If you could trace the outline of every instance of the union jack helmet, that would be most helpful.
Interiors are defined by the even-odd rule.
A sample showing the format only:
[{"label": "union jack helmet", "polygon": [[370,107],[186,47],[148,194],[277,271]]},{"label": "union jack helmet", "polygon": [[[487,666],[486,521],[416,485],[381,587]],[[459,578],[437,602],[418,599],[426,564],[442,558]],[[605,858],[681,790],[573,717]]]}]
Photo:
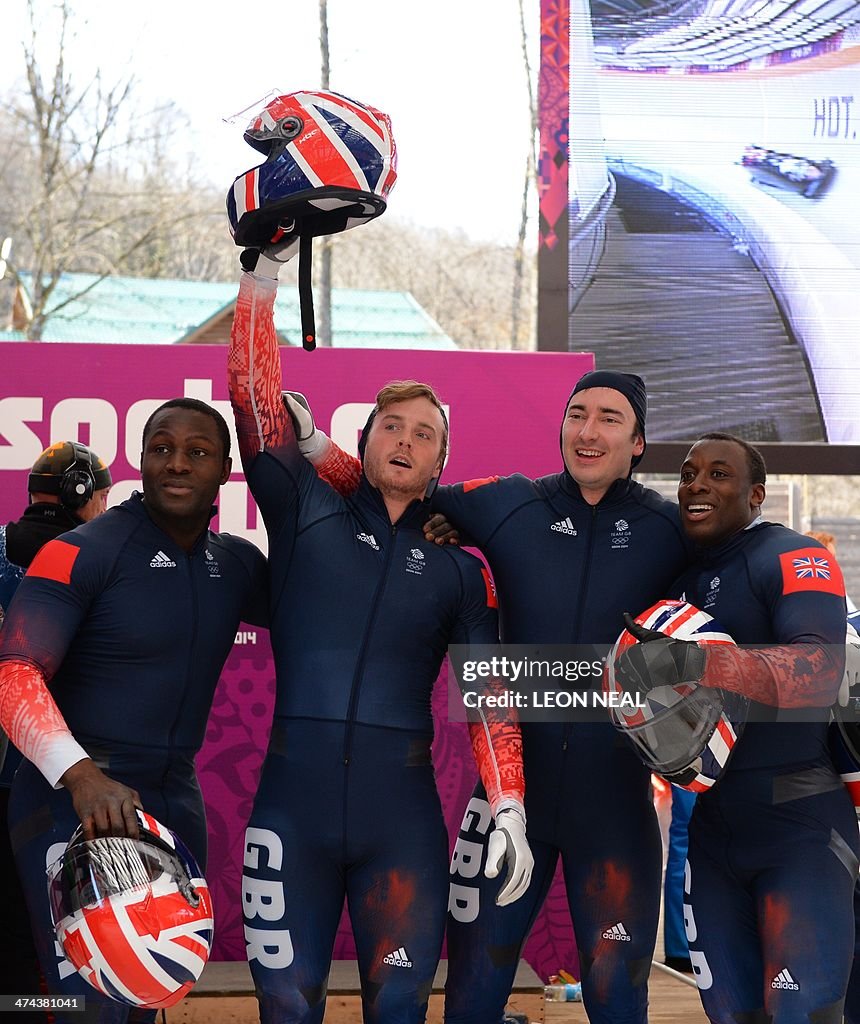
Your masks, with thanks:
[{"label": "union jack helmet", "polygon": [[138,811],[140,839],[114,837],[85,840],[80,826],[72,836],[61,858],[48,868],[48,888],[54,930],[68,960],[88,983],[107,997],[134,1007],[152,1009],[171,1006],[181,1000],[197,981],[210,955],[214,928],[211,899],[207,885],[193,857],[179,837],[148,814]]},{"label": "union jack helmet", "polygon": [[374,108],[330,91],[303,91],[275,97],[254,117],[243,134],[246,141],[266,156],[266,162],[237,177],[227,196],[227,209],[231,232],[237,245],[261,248],[295,231],[300,235],[315,236],[340,232],[380,215],[386,209],[386,198],[396,179],[396,151],[389,116]]},{"label": "union jack helmet", "polygon": [[[630,739],[646,766],[669,782],[689,791],[700,793],[710,789],[722,773],[743,730],[749,706],[748,698],[733,693],[701,686],[695,680],[674,685],[657,686],[646,693],[636,690],[637,707],[620,700],[609,712],[616,728]],[[733,644],[733,640],[711,616],[684,601],[662,600],[635,618],[638,624],[680,640],[694,641],[700,645]],[[615,662],[618,654],[638,641],[625,629],[620,635],[607,658],[603,689],[621,696],[625,691],[615,673]]]}]

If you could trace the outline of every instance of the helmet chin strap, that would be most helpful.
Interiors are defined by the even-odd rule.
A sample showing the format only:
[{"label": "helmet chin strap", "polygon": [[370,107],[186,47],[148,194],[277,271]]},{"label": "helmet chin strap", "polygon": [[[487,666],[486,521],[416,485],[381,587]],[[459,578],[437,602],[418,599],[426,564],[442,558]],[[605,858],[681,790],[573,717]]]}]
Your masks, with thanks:
[{"label": "helmet chin strap", "polygon": [[308,234],[301,234],[299,244],[298,285],[300,308],[302,339],[303,348],[307,351],[313,351],[316,346],[316,337],[312,285],[312,236]]},{"label": "helmet chin strap", "polygon": [[422,501],[429,503],[438,487],[441,474],[441,468],[436,475],[432,477],[428,484],[423,497]]}]

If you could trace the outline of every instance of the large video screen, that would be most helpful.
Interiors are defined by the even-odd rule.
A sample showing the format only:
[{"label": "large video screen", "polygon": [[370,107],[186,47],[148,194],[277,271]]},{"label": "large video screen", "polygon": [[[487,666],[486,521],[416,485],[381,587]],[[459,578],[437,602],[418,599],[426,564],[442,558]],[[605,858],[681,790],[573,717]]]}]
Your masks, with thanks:
[{"label": "large video screen", "polygon": [[[543,0],[542,131],[541,269],[567,249],[567,349],[594,351],[597,367],[623,368],[643,374],[649,387],[649,438],[684,441],[706,430],[729,429],[753,441],[860,443],[860,377],[856,341],[860,317],[860,158],[855,100],[860,94],[860,6],[804,0],[794,3],[707,0],[694,4],[663,0]],[[559,117],[565,21],[569,22],[567,124]],[[560,226],[549,198],[568,186],[567,225]],[[543,338],[553,334],[545,317]],[[557,158],[566,146],[567,167]],[[545,347],[563,347],[557,337]]]}]

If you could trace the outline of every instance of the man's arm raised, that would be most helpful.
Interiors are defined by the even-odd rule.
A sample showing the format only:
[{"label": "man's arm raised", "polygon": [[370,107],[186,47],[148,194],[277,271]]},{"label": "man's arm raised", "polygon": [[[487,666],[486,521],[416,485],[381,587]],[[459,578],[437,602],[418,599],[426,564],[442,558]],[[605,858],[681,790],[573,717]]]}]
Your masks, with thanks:
[{"label": "man's arm raised", "polygon": [[[235,418],[241,457],[246,474],[259,453],[268,450],[275,452],[295,447],[296,439],[292,422],[281,401],[281,361],[274,321],[274,305],[278,288],[277,273],[283,260],[254,250],[246,250],[242,255],[243,273],[241,277],[232,326],[228,362],[228,388]],[[288,258],[291,247],[280,251]]]}]

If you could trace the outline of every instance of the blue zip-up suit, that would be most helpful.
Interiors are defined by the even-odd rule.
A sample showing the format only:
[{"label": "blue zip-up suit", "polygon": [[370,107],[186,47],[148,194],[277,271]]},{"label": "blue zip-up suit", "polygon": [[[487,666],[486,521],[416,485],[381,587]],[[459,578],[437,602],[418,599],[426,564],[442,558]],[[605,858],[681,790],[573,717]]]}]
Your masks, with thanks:
[{"label": "blue zip-up suit", "polygon": [[[536,860],[529,891],[515,904],[500,909],[493,901],[499,882],[459,876],[455,859],[448,931],[449,971],[446,992],[446,1020],[453,1024],[493,1024],[501,1020],[523,944],[549,888],[557,862],[561,858],[580,961],[584,1001],[594,1024],[644,1024],[647,1018],[647,980],[656,936],[660,897],[661,843],[650,791],[650,774],[608,722],[604,724],[522,723],[529,842]],[[439,488],[433,505],[480,547],[490,565],[498,591],[502,641],[523,644],[612,644],[622,631],[624,610],[646,608],[665,593],[687,561],[676,506],[631,480],[617,480],[596,506],[587,503],[570,475],[565,472],[533,481],[518,475]],[[486,844],[486,837],[472,815],[466,815],[458,842]],[[473,889],[471,900],[462,897],[463,886]],[[618,940],[620,923],[630,940]]]},{"label": "blue zip-up suit", "polygon": [[[747,725],[720,780],[697,799],[690,826],[685,904],[690,954],[706,1013],[715,1024],[840,1024],[854,941],[852,894],[857,873],[858,829],[851,799],[834,768],[827,745],[828,708],[806,708],[800,722],[753,721]],[[758,523],[702,554],[701,560],[680,579],[674,592],[711,614],[741,645],[793,644],[844,645],[845,605],[838,568],[830,568],[826,548],[778,524]],[[791,672],[800,680],[805,670],[802,646]],[[760,718],[764,705],[754,705]]]},{"label": "blue zip-up suit", "polygon": [[280,396],[280,370],[271,312],[276,283],[245,275],[240,286],[230,358],[230,387],[246,478],[266,523],[270,546],[272,643],[278,679],[273,730],[247,835],[242,893],[247,950],[264,1024],[322,1021],[333,944],[345,897],[356,943],[365,1021],[407,1024],[423,1021],[442,943],[447,902],[448,842],[430,756],[432,734],[431,693],[449,643],[498,643],[496,604],[480,561],[462,551],[425,542],[422,531],[427,506],[417,501],[392,525],[381,495],[364,478],[354,498],[344,499],[322,481],[302,457]]},{"label": "blue zip-up suit", "polygon": [[[240,620],[265,623],[265,559],[254,546],[239,538],[205,532],[188,554],[153,523],[138,494],[98,518],[45,545],[18,588],[0,635],[0,659],[32,663],[43,673],[71,733],[106,774],[138,791],[145,809],[181,836],[203,867],[206,859],[206,827],[202,797],[194,770],[194,757],[202,744],[214,691]],[[9,814],[12,844],[27,899],[43,972],[51,992],[86,996],[87,1014],[70,1013],[68,1021],[125,1021],[129,1008],[103,997],[79,977],[56,949],[47,898],[45,868],[59,857],[79,822],[67,790],[53,789],[30,761],[23,762],[14,779]]]}]

